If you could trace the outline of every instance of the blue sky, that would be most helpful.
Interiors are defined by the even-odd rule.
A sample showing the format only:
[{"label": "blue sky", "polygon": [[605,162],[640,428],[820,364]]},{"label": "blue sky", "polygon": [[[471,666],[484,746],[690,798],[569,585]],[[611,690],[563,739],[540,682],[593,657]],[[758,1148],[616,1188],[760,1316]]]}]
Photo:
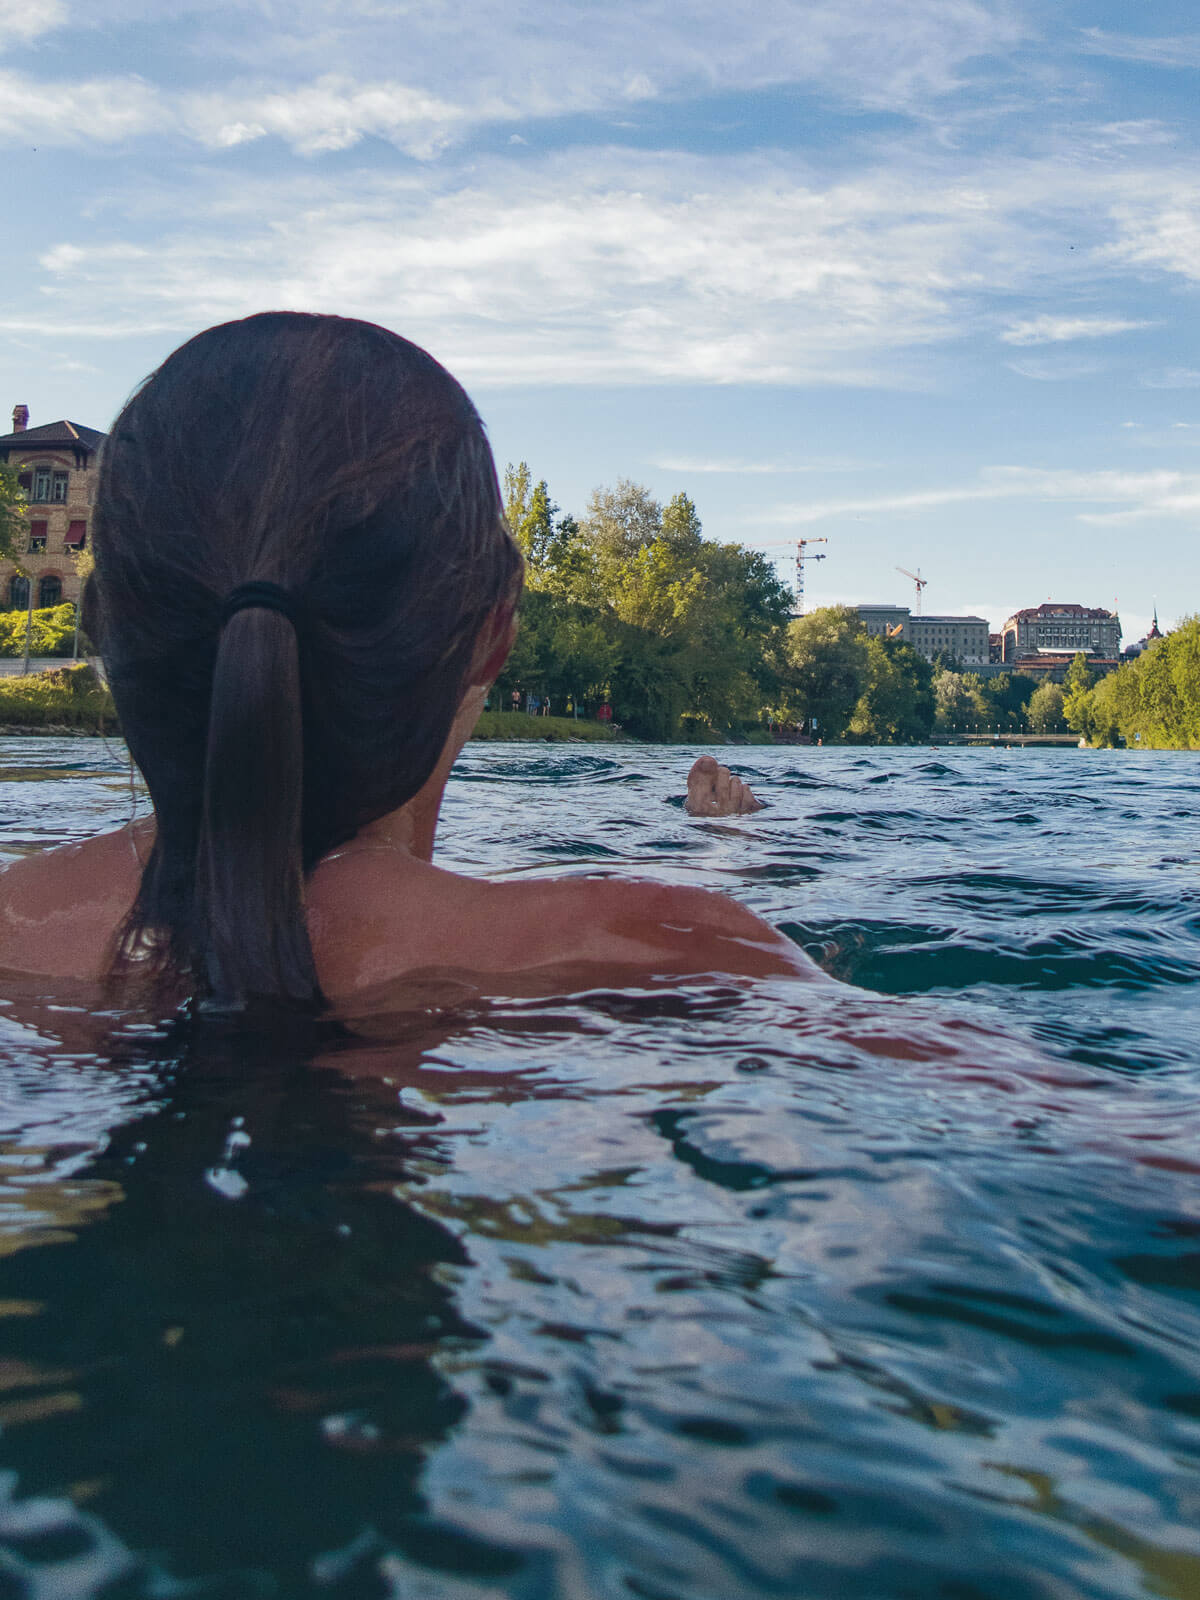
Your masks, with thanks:
[{"label": "blue sky", "polygon": [[377,319],[425,345],[467,384],[488,422],[499,463],[525,457],[562,507],[581,513],[591,487],[630,476],[663,497],[687,489],[710,535],[768,548],[800,535],[828,538],[826,562],[808,569],[809,602],[910,599],[899,565],[926,575],[925,610],[1005,615],[1048,598],[1120,607],[1127,637],[1200,608],[1200,28],[1193,0],[1125,4],[948,0],[760,0],[752,7],[698,0],[408,0],[159,0],[149,16],[143,0],[0,0],[0,116],[9,218],[0,338],[7,399],[29,403],[34,424],[63,416],[104,428],[127,393],[178,342],[208,323],[276,306],[328,310]]}]

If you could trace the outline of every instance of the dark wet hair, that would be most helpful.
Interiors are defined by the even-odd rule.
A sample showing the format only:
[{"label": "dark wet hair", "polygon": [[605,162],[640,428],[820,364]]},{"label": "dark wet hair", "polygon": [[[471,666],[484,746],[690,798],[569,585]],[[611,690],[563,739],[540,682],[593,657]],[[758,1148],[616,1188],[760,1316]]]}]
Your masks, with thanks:
[{"label": "dark wet hair", "polygon": [[[258,998],[317,1005],[321,998],[304,914],[303,876],[325,853],[414,796],[434,771],[487,633],[520,590],[522,557],[507,531],[492,457],[479,416],[459,384],[426,352],[379,326],[336,317],[270,312],[209,329],[173,353],[122,410],[102,454],[93,524],[96,562],[93,617],[125,738],[154,800],[158,834],[115,954],[117,973],[144,959],[225,1004]],[[296,625],[278,610],[255,607],[222,616],[229,592],[248,581],[281,585],[296,606]]]}]

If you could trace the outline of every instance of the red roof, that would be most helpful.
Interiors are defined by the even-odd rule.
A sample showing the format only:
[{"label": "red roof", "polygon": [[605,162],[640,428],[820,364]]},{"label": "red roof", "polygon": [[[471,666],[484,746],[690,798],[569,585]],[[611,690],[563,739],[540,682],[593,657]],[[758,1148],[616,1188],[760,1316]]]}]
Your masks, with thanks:
[{"label": "red roof", "polygon": [[1047,602],[1038,607],[1021,609],[1009,620],[1021,622],[1035,620],[1045,621],[1057,619],[1080,620],[1114,620],[1115,613],[1099,608],[1090,608],[1075,604]]}]

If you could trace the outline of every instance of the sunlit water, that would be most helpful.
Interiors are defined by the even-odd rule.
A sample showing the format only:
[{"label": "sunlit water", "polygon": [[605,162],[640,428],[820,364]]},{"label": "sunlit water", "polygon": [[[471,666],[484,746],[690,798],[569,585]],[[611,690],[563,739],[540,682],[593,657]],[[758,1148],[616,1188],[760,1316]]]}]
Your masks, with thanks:
[{"label": "sunlit water", "polygon": [[[784,749],[730,752],[770,804],[752,820],[693,822],[680,809],[687,753],[646,748],[471,746],[447,798],[442,861],[489,874],[630,871],[727,890],[777,922],[850,987],[832,991],[724,980],[402,1011],[306,1051],[108,1010],[89,995],[8,980],[0,1020],[0,1596],[297,1597],[728,1600],[738,1597],[1200,1597],[1200,756],[1078,752]],[[12,855],[126,820],[132,795],[119,747],[81,741],[9,740],[0,746],[0,848]]]}]

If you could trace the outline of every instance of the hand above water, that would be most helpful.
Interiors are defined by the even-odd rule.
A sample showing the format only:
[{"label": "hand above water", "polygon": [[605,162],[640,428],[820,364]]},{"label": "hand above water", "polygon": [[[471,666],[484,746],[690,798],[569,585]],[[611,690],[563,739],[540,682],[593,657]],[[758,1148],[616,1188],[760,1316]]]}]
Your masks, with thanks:
[{"label": "hand above water", "polygon": [[691,816],[716,817],[747,814],[763,808],[762,802],[756,799],[747,785],[711,756],[705,755],[698,758],[689,771],[684,809]]}]

